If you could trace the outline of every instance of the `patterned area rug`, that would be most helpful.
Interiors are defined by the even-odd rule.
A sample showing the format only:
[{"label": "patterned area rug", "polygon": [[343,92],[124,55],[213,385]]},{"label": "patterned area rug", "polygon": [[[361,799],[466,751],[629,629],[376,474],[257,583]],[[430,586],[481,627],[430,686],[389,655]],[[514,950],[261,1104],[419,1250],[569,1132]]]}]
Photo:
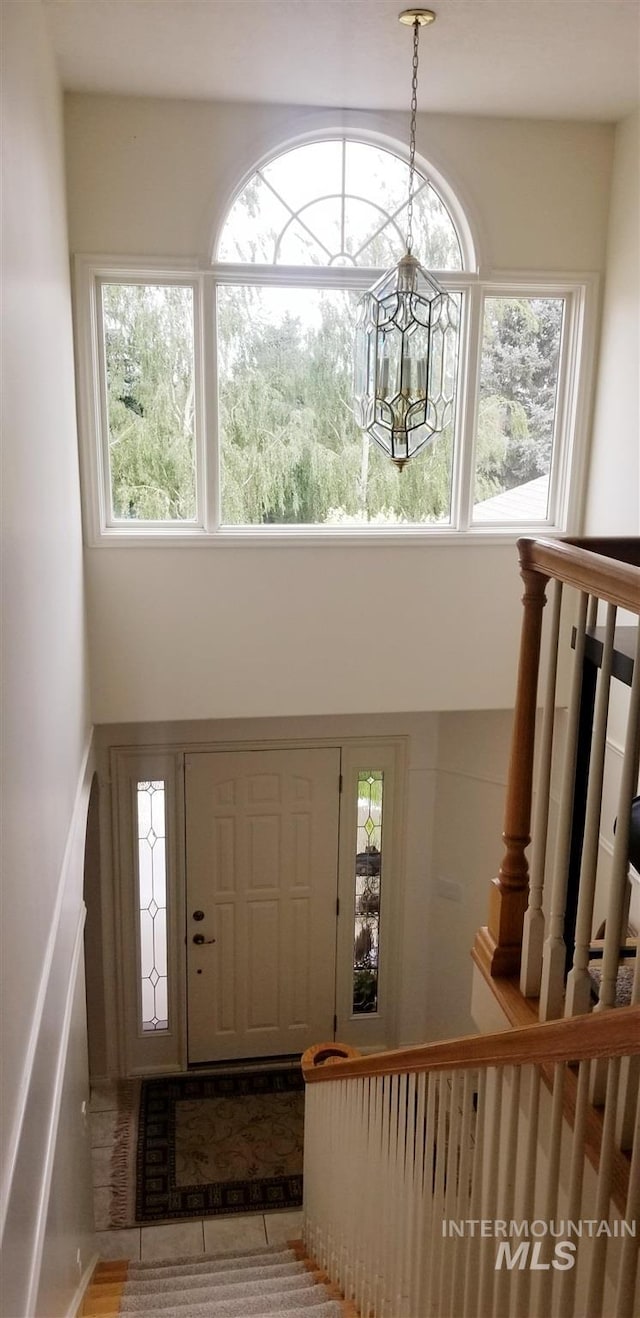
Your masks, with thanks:
[{"label": "patterned area rug", "polygon": [[258,1212],[298,1207],[302,1202],[302,1171],[304,1111],[304,1084],[300,1068],[268,1070],[142,1080],[141,1086],[136,1161],[135,1224],[223,1214]]}]

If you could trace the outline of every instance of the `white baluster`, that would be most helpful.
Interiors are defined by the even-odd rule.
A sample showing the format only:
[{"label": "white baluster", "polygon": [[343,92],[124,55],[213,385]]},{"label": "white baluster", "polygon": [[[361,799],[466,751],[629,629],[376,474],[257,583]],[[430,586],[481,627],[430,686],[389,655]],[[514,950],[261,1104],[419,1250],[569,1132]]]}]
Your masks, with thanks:
[{"label": "white baluster", "polygon": [[[571,1149],[571,1158],[566,1215],[566,1220],[577,1222],[581,1220],[582,1197],[585,1160],[585,1137],[589,1090],[590,1061],[581,1061],[579,1069]],[[578,1258],[576,1250],[574,1266],[561,1273],[559,1304],[559,1312],[564,1315],[573,1315],[575,1308],[575,1295],[578,1270]],[[579,1237],[573,1242],[579,1247],[580,1241]]]},{"label": "white baluster", "polygon": [[[447,1221],[455,1217],[458,1191],[458,1167],[460,1148],[462,1085],[462,1075],[460,1071],[452,1071],[450,1081],[449,1128],[447,1144],[446,1177],[443,1212],[443,1219]],[[451,1262],[456,1260],[449,1239],[440,1235],[440,1250],[439,1315],[443,1318],[452,1313],[453,1268]]]},{"label": "white baluster", "polygon": [[425,1245],[425,1217],[427,1189],[425,1183],[425,1167],[426,1155],[425,1144],[427,1113],[427,1094],[428,1084],[427,1075],[423,1072],[417,1077],[416,1088],[417,1096],[415,1158],[416,1179],[415,1184],[416,1208],[416,1219],[412,1234],[412,1250],[409,1292],[410,1296],[409,1313],[411,1317],[420,1312],[421,1294]]},{"label": "white baluster", "polygon": [[[616,1318],[633,1318],[637,1313],[635,1302],[639,1240],[628,1233],[623,1239],[618,1276],[616,1310]],[[627,1199],[625,1213],[625,1221],[629,1224],[635,1223],[637,1233],[640,1229],[640,1097],[637,1102],[632,1143],[632,1150]]]},{"label": "white baluster", "polygon": [[612,605],[607,606],[605,638],[597,693],[589,770],[589,777],[580,876],[573,965],[568,977],[566,992],[565,1016],[587,1013],[590,1009],[591,997],[591,982],[588,970],[597,869],[602,796],[606,748],[606,738],[611,676],[617,609]]},{"label": "white baluster", "polygon": [[[472,1178],[469,1218],[473,1220],[479,1219],[482,1215],[482,1187],[485,1159],[485,1131],[487,1111],[487,1068],[481,1068],[478,1078],[478,1093]],[[464,1318],[478,1318],[478,1290],[481,1240],[476,1236],[468,1236],[465,1264]]]},{"label": "white baluster", "polygon": [[[607,1064],[608,1070],[605,1106],[599,1164],[594,1218],[598,1221],[606,1220],[609,1215],[615,1141],[616,1115],[620,1069],[620,1057],[609,1059]],[[591,1259],[586,1313],[584,1318],[601,1318],[605,1275],[607,1243],[607,1236],[597,1234],[591,1242]]]},{"label": "white baluster", "polygon": [[526,997],[536,997],[540,992],[545,924],[542,906],[545,875],[555,714],[558,650],[563,584],[556,580],[554,587],[544,710],[532,837],[533,841],[528,908],[524,919],[521,968],[521,992]]},{"label": "white baluster", "polygon": [[562,1012],[566,951],[563,934],[572,825],[576,761],[583,669],[587,612],[589,597],[584,591],[580,597],[579,617],[577,622],[574,660],[565,752],[563,778],[554,864],[549,933],[544,946],[542,979],[540,997],[540,1019],[547,1020],[560,1016]]},{"label": "white baluster", "polygon": [[[616,1135],[617,1147],[629,1152],[633,1145],[638,1098],[640,1091],[640,1054],[637,1052],[624,1060],[622,1072],[623,1098],[619,1106],[619,1120]],[[640,946],[636,951],[630,1006],[640,1004]]]},{"label": "white baluster", "polygon": [[[475,1073],[469,1070],[464,1070],[461,1126],[459,1171],[455,1210],[451,1216],[457,1221],[463,1221],[470,1217],[470,1182],[472,1162],[474,1118],[473,1099]],[[468,1245],[467,1238],[456,1238],[455,1252],[455,1263],[451,1311],[454,1318],[463,1312],[465,1277],[465,1267]]]},{"label": "white baluster", "polygon": [[343,1294],[348,1291],[350,1279],[350,1262],[352,1251],[353,1217],[351,1206],[357,1164],[353,1161],[354,1155],[354,1148],[352,1124],[353,1116],[352,1108],[355,1095],[355,1085],[349,1081],[340,1081],[342,1101],[342,1131],[341,1152],[340,1199],[337,1203],[338,1213],[338,1228],[340,1239],[340,1256],[339,1269],[336,1280]]},{"label": "white baluster", "polygon": [[[529,1093],[528,1112],[526,1126],[526,1145],[522,1197],[522,1206],[519,1215],[520,1220],[529,1222],[534,1219],[539,1120],[541,1071],[539,1066],[526,1067]],[[530,1308],[531,1272],[527,1267],[516,1272],[514,1313],[518,1315],[528,1315]]]},{"label": "white baluster", "polygon": [[439,1265],[442,1242],[441,1225],[444,1215],[444,1200],[446,1165],[446,1140],[448,1109],[450,1093],[448,1085],[449,1072],[437,1072],[437,1126],[435,1140],[435,1165],[433,1179],[431,1226],[428,1273],[427,1303],[425,1312],[433,1318],[438,1318],[439,1284]]},{"label": "white baluster", "polygon": [[[548,1223],[555,1219],[557,1210],[564,1113],[564,1084],[566,1067],[564,1063],[556,1063],[553,1069],[553,1086],[550,1141],[544,1199],[544,1220]],[[553,1274],[551,1269],[539,1273],[538,1307],[537,1307],[538,1318],[548,1318],[550,1311]],[[548,1238],[544,1238],[542,1243],[551,1253],[551,1248]]]},{"label": "white baluster", "polygon": [[611,1007],[615,1002],[620,942],[623,935],[622,924],[627,895],[627,881],[631,804],[637,786],[640,751],[640,625],[638,630],[626,734],[611,871],[599,1000],[596,1010]]},{"label": "white baluster", "polygon": [[363,1083],[362,1108],[362,1137],[359,1172],[361,1179],[361,1190],[359,1212],[360,1235],[358,1256],[355,1273],[354,1300],[357,1308],[362,1310],[364,1303],[364,1296],[367,1283],[367,1258],[369,1233],[371,1229],[372,1199],[376,1191],[371,1183],[373,1158],[372,1141],[372,1087],[374,1083],[370,1077],[366,1077]]},{"label": "white baluster", "polygon": [[368,1312],[371,1305],[371,1283],[373,1250],[372,1243],[379,1190],[375,1145],[375,1123],[377,1086],[379,1082],[379,1077],[370,1077],[367,1082],[366,1092],[367,1136],[365,1157],[366,1161],[363,1167],[364,1183],[360,1209],[364,1224],[359,1273],[356,1282],[356,1305],[361,1312]]},{"label": "white baluster", "polygon": [[[620,946],[626,934],[626,923],[629,899],[628,862],[631,804],[637,785],[640,754],[640,625],[637,630],[636,648],[627,723],[610,878],[599,997],[594,1012],[611,1009],[615,1004]],[[591,1101],[597,1105],[602,1102],[606,1080],[606,1064],[599,1062],[593,1067]]]},{"label": "white baluster", "polygon": [[418,1202],[417,1189],[416,1146],[416,1111],[417,1095],[416,1088],[417,1078],[414,1072],[407,1077],[407,1115],[404,1169],[405,1199],[404,1210],[404,1237],[402,1255],[402,1268],[403,1286],[399,1314],[400,1318],[411,1318],[411,1279],[414,1232],[416,1227]]},{"label": "white baluster", "polygon": [[[487,1156],[486,1188],[482,1205],[482,1218],[493,1220],[498,1216],[498,1194],[500,1159],[500,1147],[502,1128],[502,1111],[504,1067],[495,1067],[490,1070],[489,1107],[489,1130]],[[481,1256],[479,1298],[479,1312],[484,1315],[491,1315],[493,1308],[493,1295],[495,1274],[493,1251],[490,1243],[483,1241]]]},{"label": "white baluster", "polygon": [[383,1242],[385,1287],[382,1313],[384,1318],[391,1318],[393,1302],[393,1257],[396,1207],[395,1198],[395,1166],[397,1154],[398,1132],[398,1075],[392,1075],[390,1081],[388,1102],[389,1112],[389,1124],[387,1166],[387,1181],[385,1195],[388,1208]]},{"label": "white baluster", "polygon": [[430,1252],[434,1230],[433,1195],[436,1135],[436,1120],[438,1076],[432,1072],[428,1074],[427,1085],[424,1154],[424,1208],[422,1228],[422,1239],[421,1262],[418,1292],[418,1311],[421,1317],[427,1313],[429,1282]]},{"label": "white baluster", "polygon": [[386,1289],[386,1245],[390,1216],[390,1207],[388,1177],[389,1167],[388,1154],[389,1142],[390,1094],[391,1078],[386,1076],[382,1078],[381,1093],[380,1194],[379,1214],[380,1224],[375,1245],[377,1276],[376,1299],[375,1313],[379,1318],[384,1318]]},{"label": "white baluster", "polygon": [[[514,1215],[515,1193],[518,1162],[518,1136],[520,1112],[520,1092],[522,1067],[517,1066],[508,1068],[505,1079],[505,1089],[508,1107],[507,1133],[504,1160],[504,1174],[499,1203],[499,1217],[507,1221],[513,1220]],[[512,1273],[504,1267],[497,1272],[495,1281],[494,1312],[495,1318],[510,1318],[511,1310],[510,1294]]]},{"label": "white baluster", "polygon": [[394,1318],[400,1318],[404,1286],[403,1263],[407,1185],[405,1179],[405,1160],[407,1117],[407,1075],[403,1074],[398,1076],[397,1097],[396,1143],[393,1167],[393,1252],[390,1289],[392,1300],[391,1312]]}]

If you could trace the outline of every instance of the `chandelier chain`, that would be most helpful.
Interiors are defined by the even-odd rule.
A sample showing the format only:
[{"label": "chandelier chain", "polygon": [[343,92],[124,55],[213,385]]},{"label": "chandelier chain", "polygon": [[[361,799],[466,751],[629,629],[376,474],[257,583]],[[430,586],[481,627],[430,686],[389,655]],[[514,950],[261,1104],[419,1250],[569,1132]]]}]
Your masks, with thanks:
[{"label": "chandelier chain", "polygon": [[409,193],[407,223],[407,252],[411,254],[413,242],[413,204],[415,169],[415,148],[418,80],[419,50],[419,40],[420,24],[417,17],[413,25],[413,45],[410,120],[409,186]]}]

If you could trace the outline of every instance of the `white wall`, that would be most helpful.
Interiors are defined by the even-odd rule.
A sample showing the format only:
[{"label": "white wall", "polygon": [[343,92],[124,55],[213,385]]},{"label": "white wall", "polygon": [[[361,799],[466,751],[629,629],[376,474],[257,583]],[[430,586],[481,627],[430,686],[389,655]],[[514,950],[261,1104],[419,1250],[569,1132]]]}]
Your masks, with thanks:
[{"label": "white wall", "polygon": [[[93,710],[95,722],[505,707],[511,703],[520,617],[515,548],[506,545],[480,547],[223,547],[90,550],[87,555]],[[71,95],[67,100],[68,193],[72,252],[188,257],[206,262],[233,190],[261,157],[306,132],[350,127],[405,143],[407,116],[328,112],[288,107],[231,105]],[[417,147],[455,188],[474,228],[482,268],[602,270],[604,261],[612,128],[599,125],[420,116]],[[373,616],[377,621],[373,662],[363,664],[361,640]],[[400,656],[408,656],[401,684],[396,680]]]},{"label": "white wall", "polygon": [[[83,770],[89,735],[68,251],[65,211],[61,100],[40,3],[3,5],[3,299],[5,320],[3,338],[3,714],[2,1099],[3,1121],[2,1169],[4,1313],[15,1315],[31,1313],[51,1191],[57,1197],[55,1165],[67,1161],[80,1205],[88,1170],[70,1132],[56,1154],[57,1116],[67,1062],[67,1037],[75,1060],[84,1029],[80,1013],[71,1011],[82,961],[74,954],[82,924]],[[70,1258],[77,1275],[75,1252],[82,1234],[75,1209],[58,1219],[57,1237],[61,1266]],[[86,1066],[74,1060],[75,1085],[86,1088]],[[63,1312],[58,1297],[47,1314]]]},{"label": "white wall", "polygon": [[584,534],[591,535],[638,535],[640,531],[640,401],[638,364],[640,355],[640,115],[640,109],[617,126],[612,182],[602,332]]},{"label": "white wall", "polygon": [[430,880],[429,933],[428,1038],[451,1037],[476,1032],[470,1010],[473,968],[470,953],[477,930],[487,922],[490,886],[503,858],[502,830],[512,722],[510,711],[447,713],[440,716],[432,862]]},{"label": "white wall", "polygon": [[512,702],[519,632],[521,586],[514,547],[486,546],[480,552],[464,545],[449,548],[297,548],[103,549],[88,551],[88,600],[95,722],[346,714],[500,706]]},{"label": "white wall", "polygon": [[[383,135],[406,147],[407,115],[330,111],[288,106],[230,104],[72,94],[66,98],[66,120],[70,242],[72,251],[208,258],[214,234],[240,181],[264,155],[302,135],[329,129],[354,129]],[[601,269],[604,256],[613,129],[606,125],[558,122],[418,115],[417,151],[446,177],[464,205],[477,232],[483,265],[504,268]]]}]

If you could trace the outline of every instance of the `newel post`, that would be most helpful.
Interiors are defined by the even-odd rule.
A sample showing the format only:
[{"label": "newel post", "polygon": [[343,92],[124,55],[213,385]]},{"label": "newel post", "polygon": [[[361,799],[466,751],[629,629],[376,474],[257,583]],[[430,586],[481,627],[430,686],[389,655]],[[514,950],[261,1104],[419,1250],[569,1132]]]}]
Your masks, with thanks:
[{"label": "newel post", "polygon": [[527,906],[529,869],[525,851],[530,841],[530,831],[537,694],[543,613],[548,577],[527,565],[527,540],[519,543],[521,575],[524,583],[523,614],[514,718],[505,809],[503,839],[506,849],[498,875],[491,883],[488,926],[479,931],[473,953],[493,977],[515,975],[520,972],[523,922]]}]

